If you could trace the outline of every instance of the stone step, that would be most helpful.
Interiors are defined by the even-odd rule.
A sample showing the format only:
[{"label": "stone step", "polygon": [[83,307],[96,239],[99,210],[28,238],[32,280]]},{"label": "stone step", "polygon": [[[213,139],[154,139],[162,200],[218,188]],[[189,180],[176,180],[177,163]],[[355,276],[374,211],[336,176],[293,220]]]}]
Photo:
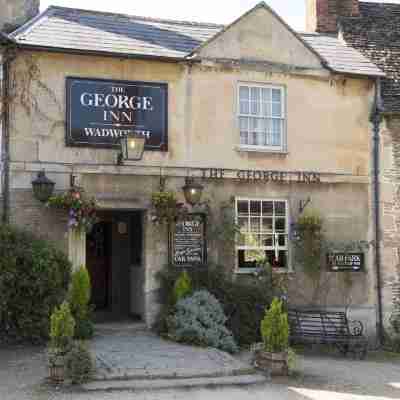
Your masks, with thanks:
[{"label": "stone step", "polygon": [[118,380],[96,381],[82,385],[82,389],[88,391],[100,391],[127,391],[173,389],[184,388],[207,387],[236,386],[243,386],[265,384],[268,380],[266,376],[258,374],[254,374],[250,375],[227,376],[219,377],[206,377],[171,379],[146,379]]}]

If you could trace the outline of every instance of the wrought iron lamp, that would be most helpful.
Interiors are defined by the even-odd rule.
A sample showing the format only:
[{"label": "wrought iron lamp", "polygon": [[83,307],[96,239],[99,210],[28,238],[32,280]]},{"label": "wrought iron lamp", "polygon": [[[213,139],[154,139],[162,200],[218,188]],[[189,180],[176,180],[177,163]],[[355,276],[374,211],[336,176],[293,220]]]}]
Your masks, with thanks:
[{"label": "wrought iron lamp", "polygon": [[32,185],[34,197],[42,202],[46,202],[52,195],[54,190],[55,183],[46,177],[45,172],[44,170],[38,172],[36,179],[32,180]]},{"label": "wrought iron lamp", "polygon": [[142,159],[144,151],[145,141],[146,140],[144,136],[135,134],[128,134],[121,138],[120,141],[121,150],[118,156],[118,165],[122,165],[124,160],[138,161]]},{"label": "wrought iron lamp", "polygon": [[196,183],[194,179],[188,177],[185,182],[185,186],[182,188],[185,196],[186,202],[193,206],[197,205],[200,201],[204,187],[199,183]]}]

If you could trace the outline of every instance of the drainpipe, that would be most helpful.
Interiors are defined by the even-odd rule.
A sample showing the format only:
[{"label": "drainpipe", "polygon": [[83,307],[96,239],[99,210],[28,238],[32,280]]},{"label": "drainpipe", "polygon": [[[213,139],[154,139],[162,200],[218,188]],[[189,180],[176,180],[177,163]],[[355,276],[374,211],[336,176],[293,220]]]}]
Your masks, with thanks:
[{"label": "drainpipe", "polygon": [[9,154],[10,142],[9,133],[10,107],[9,103],[10,83],[9,75],[10,67],[10,58],[9,49],[6,48],[3,55],[2,74],[2,102],[3,106],[2,119],[2,153],[3,185],[2,189],[3,195],[3,199],[2,222],[6,224],[9,223],[10,215],[10,158]]},{"label": "drainpipe", "polygon": [[374,211],[374,228],[375,250],[375,262],[377,298],[377,326],[378,346],[381,346],[384,342],[383,312],[382,301],[381,267],[381,244],[380,199],[380,184],[379,180],[380,170],[380,127],[383,119],[382,112],[383,111],[381,101],[381,82],[380,78],[377,78],[375,88],[375,100],[370,119],[373,125],[373,181],[374,191],[373,195]]}]

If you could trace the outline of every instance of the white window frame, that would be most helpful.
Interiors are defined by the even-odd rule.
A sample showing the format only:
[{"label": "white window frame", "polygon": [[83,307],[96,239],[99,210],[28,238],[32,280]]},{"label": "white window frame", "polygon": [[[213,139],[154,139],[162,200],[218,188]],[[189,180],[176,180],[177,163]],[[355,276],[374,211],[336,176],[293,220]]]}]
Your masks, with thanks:
[{"label": "white window frame", "polygon": [[[245,151],[255,151],[277,153],[287,153],[287,118],[286,95],[286,87],[282,85],[271,84],[267,83],[247,82],[239,82],[237,85],[237,110],[236,115],[237,127],[239,142],[238,149]],[[281,94],[281,117],[273,117],[271,112],[271,117],[266,117],[261,115],[241,114],[240,101],[240,91],[241,87],[254,88],[258,88],[262,89],[264,88],[280,90]],[[270,146],[260,145],[242,144],[240,135],[241,131],[240,120],[241,117],[248,118],[253,118],[278,119],[282,121],[282,130],[280,146]]]},{"label": "white window frame", "polygon": [[[285,198],[272,198],[250,197],[235,197],[235,223],[238,224],[238,202],[241,201],[263,201],[280,202],[284,202],[286,211],[285,212],[286,225],[285,229],[287,238],[286,239],[287,246],[279,246],[278,250],[287,252],[286,258],[287,260],[287,268],[275,268],[274,271],[282,273],[293,272],[291,261],[290,230],[290,213],[289,200]],[[235,274],[247,274],[256,272],[258,270],[255,268],[239,268],[238,261],[238,250],[255,250],[270,251],[275,249],[274,246],[241,246],[237,244],[235,246]],[[262,206],[261,211],[260,218],[262,218]]]}]

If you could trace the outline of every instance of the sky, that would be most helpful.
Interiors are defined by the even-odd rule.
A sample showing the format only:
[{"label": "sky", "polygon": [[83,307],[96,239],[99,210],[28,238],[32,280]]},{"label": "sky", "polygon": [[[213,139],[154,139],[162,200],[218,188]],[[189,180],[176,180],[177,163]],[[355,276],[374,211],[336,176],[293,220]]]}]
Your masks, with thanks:
[{"label": "sky", "polygon": [[[145,0],[143,1],[131,0],[41,0],[41,8],[44,9],[50,5],[54,5],[95,10],[106,11],[128,14],[152,17],[222,23],[225,24],[231,22],[258,3],[261,0]],[[266,3],[270,5],[287,23],[297,30],[304,30],[305,26],[305,0],[266,0]],[[400,3],[400,0],[389,0],[385,2]],[[377,2],[383,2],[382,0],[374,0]]]}]

